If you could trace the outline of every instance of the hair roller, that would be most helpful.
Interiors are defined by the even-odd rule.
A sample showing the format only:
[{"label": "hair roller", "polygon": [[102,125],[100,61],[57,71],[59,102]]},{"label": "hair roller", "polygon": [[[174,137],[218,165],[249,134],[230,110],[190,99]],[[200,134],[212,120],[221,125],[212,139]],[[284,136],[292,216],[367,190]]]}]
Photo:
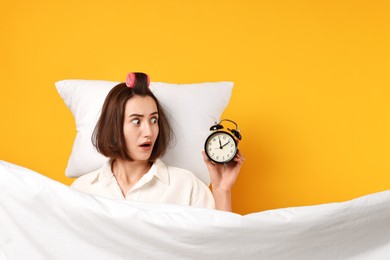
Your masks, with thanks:
[{"label": "hair roller", "polygon": [[136,80],[136,77],[135,73],[131,72],[133,73],[128,73],[126,80],[126,86],[130,88],[133,88],[135,84]]},{"label": "hair roller", "polygon": [[147,73],[147,84],[149,88],[150,85],[150,77]]}]

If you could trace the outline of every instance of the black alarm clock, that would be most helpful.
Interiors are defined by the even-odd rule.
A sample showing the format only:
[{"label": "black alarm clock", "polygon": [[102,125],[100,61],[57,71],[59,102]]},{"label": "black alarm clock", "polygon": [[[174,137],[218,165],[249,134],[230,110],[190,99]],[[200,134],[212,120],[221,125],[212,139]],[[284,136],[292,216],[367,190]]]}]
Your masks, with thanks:
[{"label": "black alarm clock", "polygon": [[[224,119],[210,127],[210,131],[214,131],[206,138],[204,149],[207,156],[212,162],[219,164],[224,164],[230,162],[235,156],[238,150],[237,146],[238,142],[237,141],[242,139],[240,132],[237,125],[234,121],[228,119]],[[235,129],[231,129],[227,128],[227,131],[225,130],[221,123],[225,121],[230,122],[235,125]]]}]

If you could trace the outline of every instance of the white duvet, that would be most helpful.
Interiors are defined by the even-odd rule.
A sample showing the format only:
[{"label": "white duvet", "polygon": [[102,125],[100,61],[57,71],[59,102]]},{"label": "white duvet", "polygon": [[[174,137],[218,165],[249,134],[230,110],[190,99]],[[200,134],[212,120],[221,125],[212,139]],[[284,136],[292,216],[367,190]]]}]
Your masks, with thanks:
[{"label": "white duvet", "polygon": [[315,206],[278,209],[241,216],[233,213],[174,205],[142,203],[105,199],[84,194],[32,171],[0,160],[0,259],[91,259],[267,259],[390,259],[390,191],[378,193],[341,203],[326,204]]}]

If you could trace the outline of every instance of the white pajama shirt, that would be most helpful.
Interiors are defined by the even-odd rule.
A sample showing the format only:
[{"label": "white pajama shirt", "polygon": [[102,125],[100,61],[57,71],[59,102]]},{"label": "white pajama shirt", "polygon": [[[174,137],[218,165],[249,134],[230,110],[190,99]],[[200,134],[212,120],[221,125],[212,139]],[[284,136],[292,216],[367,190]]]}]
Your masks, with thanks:
[{"label": "white pajama shirt", "polygon": [[123,199],[135,201],[164,203],[184,205],[215,209],[215,203],[210,189],[191,172],[183,169],[165,165],[161,160],[156,160],[150,169],[124,196],[111,170],[111,161],[109,161],[100,169],[84,175],[75,180],[71,186],[76,189],[90,194],[117,199]]}]

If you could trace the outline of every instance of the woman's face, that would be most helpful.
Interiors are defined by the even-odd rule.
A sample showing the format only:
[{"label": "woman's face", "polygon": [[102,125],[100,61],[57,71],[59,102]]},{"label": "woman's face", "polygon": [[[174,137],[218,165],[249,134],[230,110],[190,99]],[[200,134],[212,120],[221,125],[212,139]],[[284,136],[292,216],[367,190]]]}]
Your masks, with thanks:
[{"label": "woman's face", "polygon": [[136,161],[144,161],[149,159],[153,150],[154,145],[159,133],[158,116],[157,106],[152,97],[148,96],[143,97],[139,96],[135,96],[128,100],[125,107],[123,131],[127,150],[131,158]]}]

